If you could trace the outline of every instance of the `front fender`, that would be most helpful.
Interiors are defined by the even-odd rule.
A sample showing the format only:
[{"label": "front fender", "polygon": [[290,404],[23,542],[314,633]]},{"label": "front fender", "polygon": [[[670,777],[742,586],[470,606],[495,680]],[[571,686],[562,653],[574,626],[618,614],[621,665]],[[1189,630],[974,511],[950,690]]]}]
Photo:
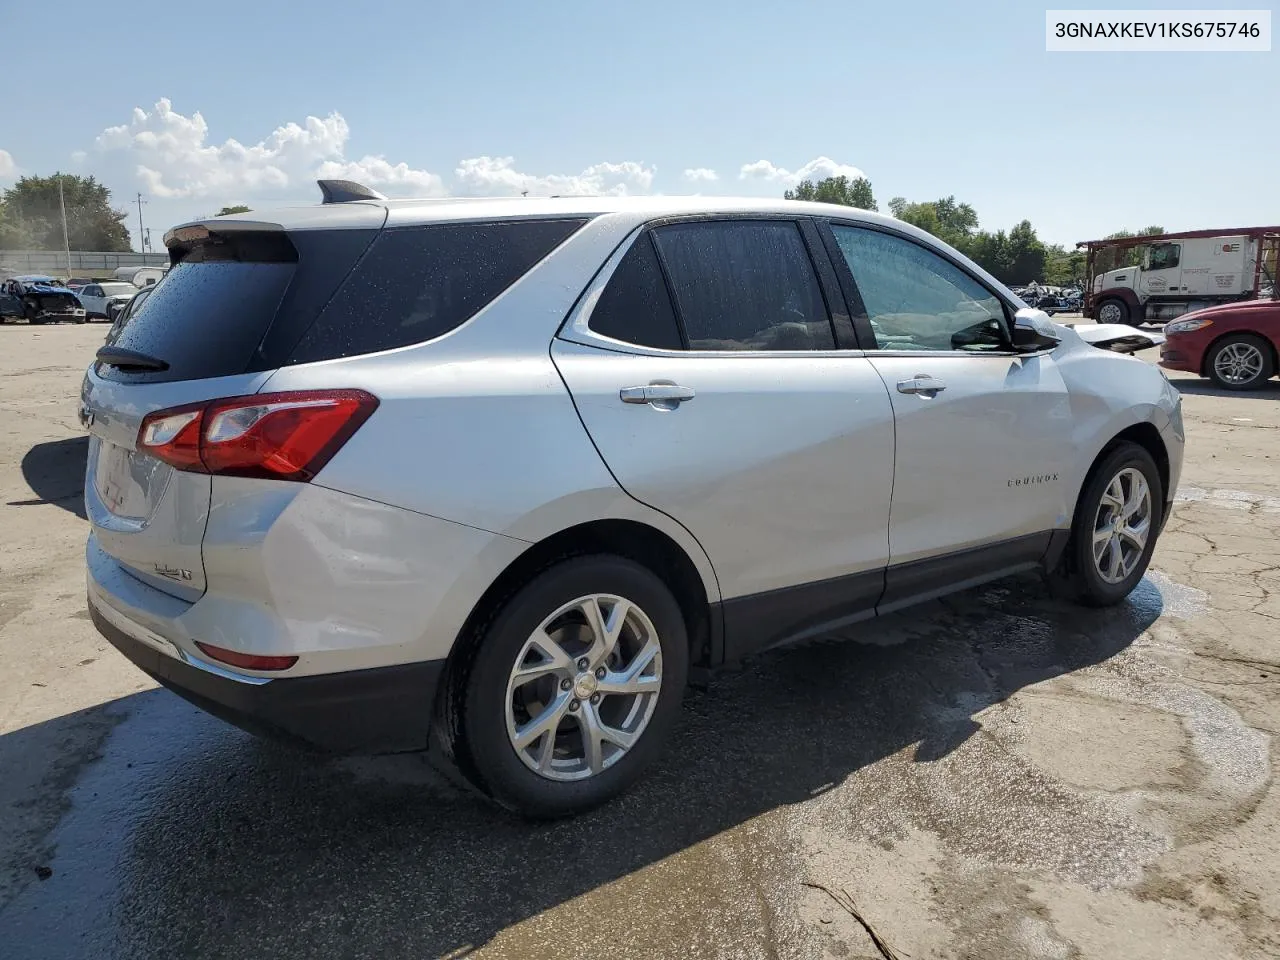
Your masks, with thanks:
[{"label": "front fender", "polygon": [[1178,393],[1156,367],[1132,356],[1096,349],[1072,333],[1064,342],[1058,366],[1068,391],[1071,413],[1071,467],[1064,490],[1070,499],[1067,508],[1071,515],[1088,472],[1103,450],[1122,432],[1139,424],[1150,424],[1161,435],[1170,461],[1170,488],[1165,497],[1170,498],[1180,470],[1181,442],[1173,449],[1176,431],[1174,422],[1180,408]]}]

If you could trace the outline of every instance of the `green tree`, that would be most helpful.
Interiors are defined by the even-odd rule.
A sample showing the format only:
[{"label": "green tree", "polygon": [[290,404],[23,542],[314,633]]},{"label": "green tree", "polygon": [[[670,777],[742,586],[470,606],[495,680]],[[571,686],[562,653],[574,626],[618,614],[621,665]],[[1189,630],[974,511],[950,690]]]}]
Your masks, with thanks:
[{"label": "green tree", "polygon": [[962,250],[971,238],[978,224],[978,217],[973,207],[966,203],[958,203],[953,195],[936,201],[912,203],[899,196],[889,200],[889,207],[894,216],[917,227]]},{"label": "green tree", "polygon": [[1085,283],[1084,277],[1086,258],[1084,251],[1067,249],[1059,244],[1046,245],[1046,261],[1043,280],[1048,284],[1062,286]]},{"label": "green tree", "polygon": [[1046,269],[1048,252],[1029,221],[1023,220],[1007,233],[1002,230],[991,232],[978,230],[979,218],[974,207],[950,196],[933,201],[912,203],[901,197],[889,200],[889,207],[894,216],[935,236],[962,252],[1002,282],[1021,283],[1042,279]]},{"label": "green tree", "polygon": [[225,206],[219,210],[217,216],[223,216],[235,214],[251,212],[251,208],[245,205],[234,205],[232,206]]},{"label": "green tree", "polygon": [[846,176],[842,175],[837,177],[830,177],[814,182],[807,180],[803,181],[793,190],[785,190],[784,199],[811,201],[839,204],[872,211],[878,210],[870,181],[865,178],[850,179]]},{"label": "green tree", "polygon": [[1008,233],[1008,247],[1009,273],[1003,276],[995,274],[1003,283],[1027,283],[1044,277],[1047,258],[1047,252],[1044,245],[1038,238],[1034,229],[1028,220],[1023,220]]},{"label": "green tree", "polygon": [[110,204],[111,192],[94,178],[63,174],[59,172],[49,177],[24,176],[12,187],[3,192],[3,216],[4,245],[8,247],[10,240],[23,240],[31,249],[58,250],[63,248],[62,218],[59,193],[60,182],[66,211],[68,239],[71,249],[94,251],[128,251],[132,249],[128,230],[124,224],[127,214],[113,209]]}]

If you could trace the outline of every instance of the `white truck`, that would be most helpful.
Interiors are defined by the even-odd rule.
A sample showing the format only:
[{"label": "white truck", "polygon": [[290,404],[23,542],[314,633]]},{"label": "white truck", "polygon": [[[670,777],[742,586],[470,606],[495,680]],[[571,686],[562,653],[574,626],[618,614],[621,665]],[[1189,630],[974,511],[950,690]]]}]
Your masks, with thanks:
[{"label": "white truck", "polygon": [[[1136,326],[1146,322],[1161,322],[1219,303],[1257,298],[1266,287],[1274,285],[1277,253],[1280,249],[1280,226],[1217,230],[1205,230],[1112,240],[1089,241],[1076,245],[1088,249],[1086,273],[1093,278],[1085,297],[1084,314],[1100,323],[1128,323]],[[1142,247],[1141,263],[1094,274],[1097,253],[1107,249],[1128,249]]]}]

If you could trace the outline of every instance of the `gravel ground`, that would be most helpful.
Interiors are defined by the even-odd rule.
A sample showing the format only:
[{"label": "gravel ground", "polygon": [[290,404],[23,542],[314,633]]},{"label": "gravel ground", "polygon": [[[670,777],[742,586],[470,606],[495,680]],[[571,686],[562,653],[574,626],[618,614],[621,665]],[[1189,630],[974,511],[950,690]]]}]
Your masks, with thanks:
[{"label": "gravel ground", "polygon": [[1050,601],[1031,576],[968,592],[877,624],[849,641],[830,639],[772,653],[688,696],[684,719],[666,762],[623,800],[572,822],[532,826],[497,813],[438,779],[417,757],[324,760],[253,740],[153,686],[91,629],[83,602],[82,432],[74,419],[79,379],[106,327],[0,326],[0,874],[0,954],[16,957],[614,957],[883,957],[855,912],[898,954],[915,958],[1280,958],[1280,801],[1271,746],[1280,706],[1280,382],[1257,394],[1228,397],[1182,375],[1189,444],[1180,501],[1140,590],[1120,609],[1087,612]]}]

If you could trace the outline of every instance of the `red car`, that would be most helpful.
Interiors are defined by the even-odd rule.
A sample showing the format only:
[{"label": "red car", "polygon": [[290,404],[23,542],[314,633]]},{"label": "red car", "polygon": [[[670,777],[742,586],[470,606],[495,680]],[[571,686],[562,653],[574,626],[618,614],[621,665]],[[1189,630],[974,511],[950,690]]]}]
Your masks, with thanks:
[{"label": "red car", "polygon": [[1195,373],[1208,378],[1220,387],[1232,390],[1246,390],[1259,388],[1280,369],[1280,301],[1268,299],[1245,301],[1215,306],[1190,313],[1166,325],[1164,329],[1166,341],[1161,347],[1160,366]]}]

